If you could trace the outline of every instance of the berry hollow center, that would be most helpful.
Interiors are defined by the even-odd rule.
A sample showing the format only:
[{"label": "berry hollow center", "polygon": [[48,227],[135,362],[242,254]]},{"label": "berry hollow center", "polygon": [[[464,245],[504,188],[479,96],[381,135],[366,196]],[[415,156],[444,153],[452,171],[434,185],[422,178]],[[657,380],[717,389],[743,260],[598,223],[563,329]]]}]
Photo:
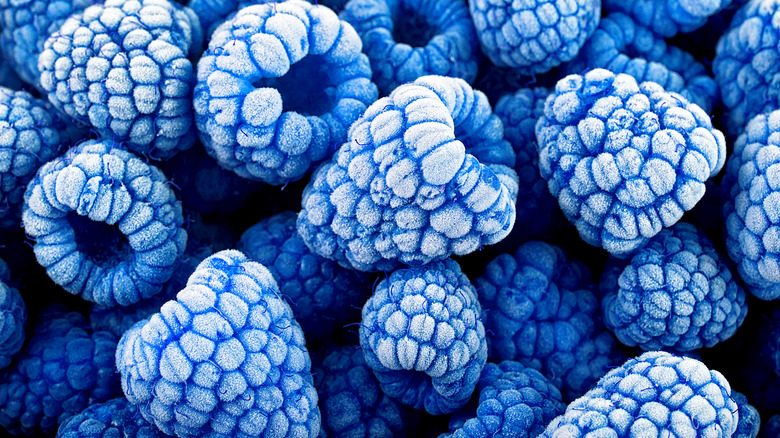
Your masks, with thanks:
[{"label": "berry hollow center", "polygon": [[264,78],[252,83],[255,88],[275,88],[281,94],[283,103],[283,112],[293,111],[305,116],[321,116],[329,112],[336,102],[336,91],[335,86],[328,73],[328,69],[334,67],[327,64],[321,55],[308,55],[290,67],[289,71],[280,78]]},{"label": "berry hollow center", "polygon": [[96,264],[111,266],[115,266],[129,255],[131,248],[125,235],[120,232],[117,226],[94,221],[85,216],[81,216],[75,212],[71,212],[67,215],[67,219],[74,231],[77,250]]},{"label": "berry hollow center", "polygon": [[429,19],[418,11],[408,6],[405,1],[402,1],[397,14],[393,19],[393,39],[398,43],[404,43],[414,47],[424,47],[438,32],[437,27],[431,23]]}]

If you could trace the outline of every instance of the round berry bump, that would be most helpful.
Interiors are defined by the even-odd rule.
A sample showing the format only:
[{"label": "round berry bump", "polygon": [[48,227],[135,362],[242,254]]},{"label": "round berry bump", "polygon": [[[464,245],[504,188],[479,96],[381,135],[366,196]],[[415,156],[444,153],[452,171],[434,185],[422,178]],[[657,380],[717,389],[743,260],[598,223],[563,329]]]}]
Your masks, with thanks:
[{"label": "round berry bump", "polygon": [[544,73],[559,65],[575,58],[583,44],[590,36],[598,25],[601,14],[601,0],[578,0],[567,2],[562,2],[547,0],[536,0],[525,2],[516,2],[509,0],[476,0],[469,3],[469,8],[483,52],[495,66],[514,68],[517,72],[526,75]]},{"label": "round berry bump", "polygon": [[[13,358],[22,348],[25,338],[25,327],[27,319],[27,312],[25,303],[21,295],[17,289],[9,286],[4,282],[0,280],[0,369],[4,368],[10,365]],[[4,261],[0,260],[4,266]]]},{"label": "round berry bump", "polygon": [[780,216],[780,179],[777,172],[780,168],[780,148],[777,139],[780,128],[780,110],[758,115],[749,122],[745,130],[736,140],[733,151],[729,158],[721,185],[725,200],[723,207],[726,246],[729,256],[737,265],[737,269],[749,292],[762,300],[773,300],[780,297],[780,247],[778,243]]},{"label": "round berry bump", "polygon": [[245,231],[237,245],[238,249],[245,253],[248,257],[265,265],[279,285],[281,294],[293,307],[295,314],[309,344],[329,339],[338,328],[359,318],[359,312],[350,309],[359,309],[368,297],[371,285],[369,277],[364,273],[347,269],[310,251],[296,230],[297,215],[293,212],[283,212],[262,220]]},{"label": "round berry bump", "polygon": [[370,59],[373,72],[373,79],[382,94],[387,95],[397,86],[427,75],[437,75],[461,78],[471,84],[476,77],[479,59],[479,46],[473,22],[470,17],[467,3],[462,0],[349,0],[340,14],[341,18],[350,23],[356,30],[363,42],[363,49]]},{"label": "round berry bump", "polygon": [[403,269],[395,271],[377,285],[373,294],[363,307],[361,325],[359,330],[360,342],[368,366],[372,368],[384,392],[402,403],[435,415],[451,413],[465,406],[474,390],[487,357],[487,345],[484,327],[480,318],[482,310],[477,298],[475,289],[455,261],[446,259],[420,268]]},{"label": "round berry bump", "polygon": [[615,74],[603,69],[595,69],[583,75],[570,75],[558,81],[554,93],[546,101],[544,115],[536,126],[541,172],[567,219],[576,226],[582,239],[591,245],[602,247],[614,256],[624,258],[645,244],[664,227],[673,225],[703,197],[706,180],[719,172],[725,163],[726,149],[723,133],[713,128],[710,118],[701,108],[675,93],[669,93],[654,82],[637,83],[633,77],[625,74]]},{"label": "round berry bump", "polygon": [[708,369],[706,365],[698,360],[676,356],[666,352],[652,351],[631,359],[606,374],[593,389],[568,405],[565,413],[554,419],[540,437],[553,438],[596,436],[623,437],[648,436],[656,437],[677,436],[724,438],[732,437],[737,428],[739,412],[728,382],[720,372]]},{"label": "round berry bump", "polygon": [[46,308],[38,316],[38,323],[32,330],[23,350],[9,367],[0,371],[0,427],[12,435],[43,436],[53,436],[60,424],[70,417],[79,413],[94,403],[99,403],[120,395],[121,391],[113,361],[118,339],[109,332],[91,330],[81,313],[68,311],[64,307],[55,305]]},{"label": "round berry bump", "polygon": [[417,266],[456,255],[468,254],[487,244],[497,243],[509,234],[515,219],[515,201],[518,191],[517,176],[512,167],[516,159],[511,147],[503,138],[503,126],[499,118],[494,115],[484,94],[474,90],[462,79],[435,76],[427,76],[399,87],[389,96],[378,100],[350,127],[349,142],[343,144],[331,161],[320,166],[304,192],[296,229],[312,250],[345,266],[364,271],[391,270],[402,264]]},{"label": "round berry bump", "polygon": [[677,351],[688,351],[712,346],[731,337],[747,316],[746,294],[718,253],[710,239],[692,225],[679,222],[671,228],[662,230],[647,245],[636,252],[628,262],[615,262],[613,268],[606,271],[602,277],[602,284],[610,283],[616,286],[601,289],[607,293],[601,298],[605,326],[612,331],[623,344],[648,350],[673,349]]},{"label": "round berry bump", "polygon": [[155,426],[150,423],[139,414],[137,406],[128,402],[125,397],[118,397],[102,403],[93,404],[80,413],[74,415],[63,422],[58,428],[56,438],[115,438],[119,437],[130,438],[163,438],[168,437]]},{"label": "round berry bump", "polygon": [[26,189],[22,219],[25,231],[35,242],[33,249],[37,260],[46,270],[51,279],[70,293],[78,295],[88,301],[108,306],[129,305],[157,294],[170,277],[177,259],[184,251],[188,234],[184,230],[181,206],[163,173],[129,152],[113,147],[112,142],[89,140],[70,150],[64,155],[42,166]]},{"label": "round berry bump", "polygon": [[0,86],[0,227],[9,229],[19,227],[25,187],[39,167],[59,154],[63,146],[69,145],[70,138],[66,124],[54,109],[45,102],[37,99],[25,91],[16,91]]},{"label": "round berry bump", "polygon": [[339,438],[380,437],[399,437],[412,436],[415,426],[419,421],[419,413],[397,402],[382,391],[379,382],[373,374],[371,368],[367,365],[362,351],[353,347],[335,347],[327,351],[321,364],[315,368],[315,381],[318,392],[322,414],[322,431],[328,436]]},{"label": "round berry bump", "polygon": [[49,36],[38,59],[41,86],[53,105],[73,118],[87,122],[103,137],[124,142],[131,151],[161,159],[167,158],[195,144],[196,134],[193,129],[192,94],[194,83],[193,66],[188,56],[195,56],[200,50],[202,34],[199,21],[189,9],[167,0],[106,0],[68,18],[57,31]]},{"label": "round berry bump", "polygon": [[143,417],[167,434],[180,437],[211,436],[316,437],[320,429],[320,416],[310,368],[311,362],[302,332],[288,304],[281,298],[277,284],[268,269],[235,250],[225,250],[214,254],[201,262],[175,300],[165,303],[155,315],[136,324],[124,334],[116,350],[116,366],[121,376],[122,388],[129,401],[138,406]]},{"label": "round berry bump", "polygon": [[638,23],[650,29],[656,34],[664,38],[670,38],[679,33],[689,33],[703,26],[709,17],[716,14],[730,5],[733,0],[672,0],[664,1],[654,0],[639,2],[625,2],[618,0],[604,0],[603,9],[610,12],[622,12],[628,15]]},{"label": "round berry bump", "polygon": [[521,438],[529,438],[538,436],[543,432],[547,424],[566,408],[561,399],[561,394],[557,387],[553,384],[537,370],[523,367],[519,362],[504,361],[498,364],[491,363],[486,364],[479,381],[479,403],[475,415],[468,419],[458,428],[449,434],[442,435],[441,438],[486,438],[496,436],[511,436]]},{"label": "round berry bump", "polygon": [[292,0],[281,3],[254,5],[243,8],[213,32],[207,51],[198,63],[198,77],[194,100],[197,127],[207,151],[224,167],[243,177],[278,185],[301,179],[345,141],[348,128],[377,97],[377,88],[371,81],[371,70],[368,59],[361,51],[362,43],[352,27],[327,7],[320,7],[301,0]]},{"label": "round berry bump", "polygon": [[531,241],[520,246],[514,254],[501,254],[487,264],[484,272],[473,282],[479,290],[482,305],[491,311],[485,313],[484,320],[490,343],[490,358],[494,361],[515,360],[527,367],[537,369],[560,389],[564,400],[568,402],[582,395],[606,372],[608,367],[622,361],[625,357],[617,347],[614,337],[604,329],[590,273],[581,262],[571,259],[558,247],[541,242]]}]

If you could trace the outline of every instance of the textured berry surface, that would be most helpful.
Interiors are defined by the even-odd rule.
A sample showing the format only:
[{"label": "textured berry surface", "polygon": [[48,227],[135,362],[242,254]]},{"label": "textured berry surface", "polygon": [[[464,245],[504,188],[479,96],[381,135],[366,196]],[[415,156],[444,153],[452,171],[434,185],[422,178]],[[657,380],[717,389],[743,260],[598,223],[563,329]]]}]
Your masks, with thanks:
[{"label": "textured berry surface", "polygon": [[53,306],[43,311],[38,317],[38,324],[33,329],[23,352],[19,355],[11,366],[0,371],[0,426],[13,435],[53,434],[64,420],[82,411],[93,404],[111,399],[121,393],[113,362],[117,339],[112,334],[102,331],[92,331],[81,314],[69,311],[60,306]]},{"label": "textured berry surface", "polygon": [[474,390],[487,357],[485,329],[480,318],[482,310],[474,287],[455,261],[447,259],[423,267],[397,270],[378,283],[373,294],[364,305],[360,330],[360,342],[367,363],[373,370],[386,394],[416,409],[423,409],[433,415],[452,413],[466,405]]},{"label": "textured berry surface", "polygon": [[366,363],[363,352],[353,347],[337,347],[327,351],[321,364],[313,369],[316,373],[315,378],[322,414],[322,432],[331,437],[346,438],[370,437],[385,438],[413,436],[414,432],[413,426],[419,421],[418,413],[399,403],[385,394],[380,388],[380,384]]},{"label": "textured berry surface", "polygon": [[691,32],[704,25],[709,17],[726,8],[731,4],[731,0],[644,0],[633,2],[628,2],[617,0],[603,0],[603,7],[606,11],[613,12],[618,11],[628,14],[637,22],[649,28],[655,33],[665,38],[670,38],[680,32],[686,33]]},{"label": "textured berry surface", "polygon": [[738,405],[732,398],[729,384],[720,372],[708,369],[706,365],[694,359],[680,357],[664,352],[649,352],[625,362],[622,366],[612,370],[601,379],[596,386],[582,397],[569,404],[565,413],[552,421],[540,437],[561,438],[590,436],[625,437],[649,436],[654,437],[677,436],[730,438],[738,426]]},{"label": "textured berry surface", "polygon": [[0,86],[0,226],[7,229],[19,226],[24,192],[27,184],[33,177],[39,167],[59,154],[63,148],[69,146],[69,138],[64,121],[51,106],[24,91],[16,91]]},{"label": "textured berry surface", "polygon": [[124,142],[131,151],[150,155],[157,158],[166,158],[192,146],[196,138],[193,128],[192,93],[194,84],[193,65],[188,56],[200,52],[202,33],[197,17],[189,9],[167,0],[108,0],[69,17],[57,31],[49,36],[39,57],[38,66],[41,72],[40,84],[52,104],[73,118],[89,123],[102,136]]},{"label": "textured berry surface", "polygon": [[739,273],[749,292],[762,300],[771,300],[780,297],[780,211],[780,142],[777,137],[780,130],[780,110],[760,115],[750,121],[745,131],[738,137],[728,161],[722,184],[725,201],[723,205],[723,215],[726,225],[726,246],[729,256],[737,265]]},{"label": "textured berry surface", "polygon": [[627,74],[635,78],[637,82],[653,81],[662,86],[666,91],[680,93],[684,98],[710,112],[719,102],[719,88],[705,65],[695,59],[693,55],[667,43],[664,39],[654,34],[652,30],[638,23],[626,14],[615,12],[604,17],[590,39],[587,40],[576,59],[567,65],[565,70],[571,73],[581,73],[584,69],[605,68],[616,74],[621,73]]},{"label": "textured berry surface", "polygon": [[[605,324],[623,344],[647,350],[658,350],[664,348],[686,351],[712,346],[731,337],[747,316],[746,294],[707,236],[688,223],[678,223],[671,228],[663,230],[633,256],[628,263],[621,261],[614,263],[614,269],[608,269],[603,276],[616,278],[605,278],[602,284],[602,307]],[[605,284],[615,284],[611,288]]]},{"label": "textured berry surface", "polygon": [[27,312],[25,303],[21,295],[17,289],[9,286],[2,280],[0,283],[0,369],[4,368],[10,365],[13,358],[22,348],[25,338],[25,328],[27,320]]},{"label": "textured berry surface", "polygon": [[421,265],[453,255],[464,255],[475,251],[483,245],[496,243],[508,235],[515,221],[515,202],[518,191],[514,152],[503,136],[503,124],[493,113],[484,94],[473,90],[464,80],[437,76],[427,76],[395,89],[391,95],[375,102],[350,129],[347,142],[337,151],[332,160],[321,165],[304,192],[297,228],[306,243],[312,250],[345,266],[364,271],[391,270],[400,264]]},{"label": "textured berry surface", "polygon": [[[776,98],[780,0],[106,0],[0,0],[0,86],[0,166],[0,260],[0,282],[19,291],[30,318],[22,329],[18,296],[0,291],[0,375],[8,406],[20,419],[0,433],[53,437],[61,411],[81,415],[61,431],[74,438],[251,437],[499,437],[539,435],[561,408],[587,392],[612,368],[650,348],[701,361],[730,381],[739,419],[731,438],[754,437],[759,413],[765,420],[780,412],[776,311],[780,313],[780,235],[775,235],[774,158]],[[78,329],[125,339],[118,363],[113,347],[114,397],[122,395],[121,367],[128,395],[107,404],[67,389],[62,364],[23,359],[30,349],[60,345],[64,329],[31,343],[41,309],[57,302],[82,315]],[[699,422],[670,419],[665,428],[645,426],[657,411],[638,411],[623,403],[635,430],[562,431],[559,438],[711,438]],[[748,123],[735,123],[743,110],[762,114],[766,121],[744,135],[763,147],[735,144]],[[372,323],[362,321],[362,307],[378,287],[384,295]],[[230,256],[206,274],[196,268],[221,250],[241,251],[245,258]],[[23,361],[34,377],[29,389],[8,376]],[[628,299],[620,303],[622,270],[637,270]],[[590,412],[577,418],[577,430],[610,423]],[[11,70],[18,67],[43,80],[28,85]],[[374,332],[376,345],[360,344],[360,330]],[[718,172],[728,161],[730,152],[738,171]],[[699,231],[680,235],[683,220]],[[435,274],[452,262],[459,273]],[[694,394],[687,383],[672,398]],[[44,123],[35,98],[53,121]],[[730,99],[746,103],[743,109],[723,104]],[[511,373],[502,371],[501,361],[513,361]],[[250,276],[241,270],[264,264]]]},{"label": "textured berry surface", "polygon": [[776,42],[780,35],[780,23],[776,18],[780,10],[780,3],[773,0],[753,0],[748,2],[735,14],[728,29],[719,38],[712,67],[715,78],[719,87],[725,109],[724,129],[732,138],[740,135],[750,120],[757,115],[770,112],[778,108],[780,93],[778,82],[780,78],[780,63],[776,62],[780,54]]},{"label": "textured berry surface", "polygon": [[108,331],[116,335],[118,339],[137,322],[148,318],[159,311],[163,304],[170,300],[173,300],[180,291],[185,288],[189,277],[203,260],[214,253],[210,247],[201,245],[188,234],[187,249],[175,262],[170,279],[164,283],[161,291],[153,296],[139,301],[133,304],[125,306],[111,306],[96,304],[90,305],[89,318],[89,323],[96,330]]},{"label": "textured berry surface", "polygon": [[471,438],[506,437],[529,438],[536,437],[542,433],[549,422],[565,409],[565,405],[561,400],[560,390],[535,369],[525,368],[518,362],[504,361],[498,364],[488,363],[483,370],[479,383],[479,403],[476,413],[476,417],[466,420],[462,426],[450,434],[443,435],[439,438]]},{"label": "textured berry surface", "polygon": [[278,286],[268,270],[234,249],[215,253],[200,263],[177,298],[164,304],[158,313],[135,325],[124,334],[117,348],[116,366],[121,375],[122,389],[130,402],[139,406],[142,416],[167,434],[181,437],[212,436],[315,437],[320,429],[320,416],[310,368],[311,363],[302,332],[289,307],[279,295]]},{"label": "textured berry surface", "polygon": [[371,61],[374,81],[383,95],[387,95],[397,86],[427,75],[438,75],[461,78],[472,84],[476,76],[479,58],[479,44],[466,2],[462,0],[348,0],[340,16],[354,27],[363,42],[364,51]]},{"label": "textured berry surface", "polygon": [[0,49],[9,65],[22,80],[27,84],[39,87],[40,72],[38,66],[38,57],[43,50],[46,39],[53,33],[57,32],[60,27],[70,16],[97,2],[97,0],[67,0],[63,1],[37,0],[16,1],[12,0],[0,0]]},{"label": "textured berry surface", "polygon": [[351,25],[341,20],[329,8],[316,6],[301,0],[292,0],[281,3],[254,5],[243,8],[233,17],[219,26],[212,35],[207,52],[199,60],[194,101],[197,126],[206,149],[222,166],[244,177],[278,185],[300,179],[331,154],[346,138],[348,128],[377,97],[377,91],[371,80],[371,69],[367,56],[361,53],[362,43]]},{"label": "textured berry surface", "polygon": [[95,403],[80,413],[73,416],[64,421],[57,430],[56,438],[164,438],[167,436],[155,426],[147,421],[139,414],[137,406],[128,402],[124,396],[101,403]]},{"label": "textured berry surface", "polygon": [[601,14],[601,0],[576,0],[570,1],[536,0],[521,2],[506,0],[474,0],[469,3],[469,8],[483,52],[495,65],[502,67],[511,67],[526,75],[546,72],[562,63],[570,61],[576,56],[586,39],[591,35],[598,25]]},{"label": "textured berry surface", "polygon": [[475,281],[482,305],[491,311],[485,313],[484,319],[490,342],[490,358],[494,361],[513,360],[538,370],[560,388],[564,401],[569,401],[583,394],[607,371],[607,367],[623,360],[624,356],[617,350],[614,338],[603,327],[590,273],[582,263],[568,258],[561,248],[544,243],[532,241],[521,245],[513,255],[503,254],[490,261],[483,272]]},{"label": "textured berry surface", "polygon": [[[366,274],[346,269],[331,260],[325,259],[309,250],[296,230],[296,214],[292,212],[284,212],[262,220],[245,231],[237,245],[237,249],[243,252],[250,258],[267,267],[279,285],[281,294],[293,307],[296,319],[303,330],[308,344],[328,339],[336,329],[359,318],[359,309],[370,294],[370,280]],[[355,309],[352,313],[348,309]]]},{"label": "textured berry surface", "polygon": [[89,140],[56,159],[42,166],[27,188],[22,218],[25,232],[35,240],[34,251],[39,264],[45,267],[52,280],[69,292],[81,296],[88,301],[106,305],[128,305],[158,293],[171,275],[176,260],[184,251],[188,235],[182,226],[183,220],[181,206],[161,171],[108,141],[100,142]]},{"label": "textured berry surface", "polygon": [[540,175],[539,162],[535,132],[535,124],[543,116],[545,102],[551,90],[538,86],[537,88],[522,88],[513,93],[502,96],[496,104],[495,113],[504,124],[504,138],[511,144],[516,156],[514,169],[518,176],[520,188],[516,201],[516,221],[511,233],[505,240],[516,245],[527,240],[549,237],[556,229],[560,228],[566,223],[561,214],[555,198],[549,193],[546,180]]},{"label": "textured berry surface", "polygon": [[749,403],[745,395],[734,390],[732,390],[731,397],[738,405],[738,420],[737,427],[731,438],[756,438],[760,432],[761,418],[756,408]]},{"label": "textured berry surface", "polygon": [[722,133],[713,127],[709,116],[696,105],[652,82],[637,83],[633,77],[625,74],[616,74],[597,68],[583,75],[570,75],[560,80],[546,102],[544,115],[536,127],[541,173],[568,220],[576,226],[582,239],[592,245],[606,249],[613,256],[626,257],[645,244],[664,227],[673,225],[700,200],[704,193],[706,180],[719,172],[725,163],[726,147]]}]

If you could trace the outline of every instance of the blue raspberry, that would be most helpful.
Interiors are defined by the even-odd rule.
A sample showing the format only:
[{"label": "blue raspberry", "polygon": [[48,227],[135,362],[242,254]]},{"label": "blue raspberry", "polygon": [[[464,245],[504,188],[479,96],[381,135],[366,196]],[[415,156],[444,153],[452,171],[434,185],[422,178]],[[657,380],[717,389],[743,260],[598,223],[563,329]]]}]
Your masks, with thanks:
[{"label": "blue raspberry", "polygon": [[629,262],[616,262],[615,270],[608,270],[604,275],[617,276],[616,287],[608,288],[601,302],[605,326],[612,331],[623,344],[649,350],[668,348],[684,351],[713,346],[730,338],[742,324],[747,314],[746,294],[720,256],[709,238],[691,224],[679,223],[668,229],[664,229],[651,239],[648,244],[636,252]]},{"label": "blue raspberry", "polygon": [[280,3],[247,6],[217,28],[212,35],[208,50],[198,63],[198,77],[194,100],[197,127],[206,150],[224,167],[243,177],[278,185],[301,179],[345,141],[348,128],[377,97],[377,88],[371,81],[371,70],[368,59],[361,51],[362,44],[354,29],[326,7],[318,7],[301,0],[292,0]]},{"label": "blue raspberry", "polygon": [[566,223],[555,200],[548,190],[546,180],[541,177],[539,169],[539,158],[534,128],[537,121],[543,116],[545,101],[552,91],[542,87],[535,88],[523,88],[501,97],[495,107],[495,113],[504,124],[504,137],[511,145],[516,155],[515,170],[519,179],[519,190],[516,202],[517,215],[514,228],[505,241],[516,244],[532,239],[540,239],[551,236],[552,232],[563,227]]},{"label": "blue raspberry", "polygon": [[719,91],[715,81],[702,63],[696,61],[692,55],[668,44],[649,29],[637,23],[630,16],[617,12],[604,17],[590,39],[584,45],[576,59],[567,65],[566,71],[570,73],[581,73],[584,69],[605,68],[616,74],[623,73],[633,76],[637,82],[653,81],[661,85],[666,91],[679,93],[691,102],[696,104],[709,113],[719,102]]},{"label": "blue raspberry", "polygon": [[326,259],[310,251],[296,230],[296,214],[292,212],[283,212],[262,220],[245,231],[237,245],[237,249],[243,252],[250,258],[261,263],[267,267],[279,285],[281,294],[292,304],[297,319],[302,329],[309,345],[329,338],[334,332],[345,324],[357,320],[359,313],[350,309],[359,309],[368,297],[370,290],[370,283],[367,274],[346,269],[331,260]]},{"label": "blue raspberry", "polygon": [[434,76],[427,76],[396,88],[390,96],[377,100],[349,130],[349,141],[340,148],[332,159],[319,168],[304,191],[297,229],[309,247],[324,257],[336,260],[343,266],[365,271],[391,270],[403,263],[416,266],[446,258],[453,254],[462,255],[474,252],[483,245],[497,243],[509,234],[515,220],[515,201],[518,191],[517,176],[512,168],[516,158],[509,143],[504,140],[502,122],[492,111],[484,94],[474,90],[462,79]]},{"label": "blue raspberry", "polygon": [[90,140],[71,150],[63,156],[42,166],[27,188],[22,216],[25,232],[36,241],[33,249],[39,264],[43,266],[53,281],[69,292],[92,302],[110,306],[131,304],[158,293],[171,275],[176,260],[184,251],[188,234],[182,227],[183,219],[181,207],[163,173],[125,150],[114,148],[111,142]]},{"label": "blue raspberry", "polygon": [[481,303],[487,310],[484,320],[490,343],[490,358],[494,361],[513,360],[538,370],[555,384],[561,391],[564,401],[569,401],[583,394],[607,371],[607,367],[624,360],[612,335],[604,329],[590,273],[581,262],[568,258],[561,248],[544,243],[532,241],[522,244],[513,255],[502,254],[490,261],[483,272],[475,281],[475,286],[479,288]]},{"label": "blue raspberry", "polygon": [[74,415],[63,422],[57,431],[56,438],[166,438],[167,436],[155,426],[147,421],[139,414],[137,406],[128,402],[125,397],[118,397],[102,403],[93,404],[79,414]]},{"label": "blue raspberry", "polygon": [[557,387],[553,384],[537,370],[523,367],[520,363],[512,361],[504,361],[498,364],[492,363],[486,364],[479,382],[479,403],[475,417],[466,420],[462,426],[450,434],[441,435],[440,438],[485,438],[498,436],[503,437],[534,438],[541,434],[549,422],[565,409],[565,405],[561,400],[561,394]]},{"label": "blue raspberry", "polygon": [[670,38],[679,33],[686,33],[694,31],[704,25],[709,17],[716,14],[730,5],[733,0],[644,0],[633,2],[629,2],[618,0],[604,0],[603,7],[608,12],[622,12],[628,15],[638,23],[650,29],[656,34],[664,38]]},{"label": "blue raspberry", "polygon": [[747,2],[734,16],[729,27],[720,37],[717,43],[712,69],[721,94],[724,110],[723,126],[727,134],[734,138],[741,134],[750,120],[759,114],[768,113],[777,109],[780,104],[780,63],[776,61],[780,56],[780,52],[775,41],[780,35],[780,23],[775,18],[780,8],[780,3],[772,0],[756,0]]},{"label": "blue raspberry", "polygon": [[[0,282],[0,369],[4,368],[10,365],[13,358],[22,348],[25,338],[25,328],[27,320],[27,309],[24,301],[21,295],[17,289],[9,286],[4,282],[8,279],[3,279]],[[6,262],[2,262],[4,266]]]},{"label": "blue raspberry", "polygon": [[652,82],[637,83],[632,76],[597,68],[583,75],[570,75],[557,82],[555,93],[546,100],[545,112],[536,127],[541,173],[568,220],[577,227],[581,238],[589,244],[606,249],[613,256],[625,258],[664,228],[674,224],[703,197],[706,180],[719,172],[725,163],[726,153],[725,139],[720,131],[713,128],[709,116],[696,105]]},{"label": "blue raspberry", "polygon": [[386,95],[400,85],[427,75],[436,75],[460,78],[471,84],[477,76],[479,58],[479,45],[466,1],[462,0],[348,0],[340,16],[355,28],[363,43],[363,50],[369,57],[373,71],[373,79],[382,94]]},{"label": "blue raspberry", "polygon": [[121,394],[113,360],[118,340],[110,332],[92,331],[80,313],[68,311],[60,306],[50,306],[38,316],[38,325],[34,327],[24,349],[9,368],[0,371],[0,426],[13,435],[53,434],[64,420],[82,411],[92,404],[108,400]]},{"label": "blue raspberry", "polygon": [[732,390],[731,397],[738,405],[738,423],[735,431],[731,438],[755,438],[759,435],[761,421],[759,412],[754,406],[749,403],[745,395],[739,392]]},{"label": "blue raspberry", "polygon": [[723,213],[726,229],[725,241],[729,256],[737,265],[737,269],[749,292],[763,301],[780,298],[780,211],[780,144],[777,139],[780,128],[780,110],[765,114],[761,114],[752,119],[734,144],[734,149],[728,160],[726,172],[721,184],[724,195]]},{"label": "blue raspberry", "polygon": [[101,4],[92,6],[66,20],[59,29],[48,38],[39,57],[40,83],[52,104],[73,118],[87,122],[102,136],[124,142],[131,151],[157,158],[167,158],[195,144],[196,134],[193,129],[192,90],[194,85],[193,66],[187,55],[194,56],[200,51],[202,33],[197,17],[187,8],[166,0],[108,0]]},{"label": "blue raspberry", "polygon": [[180,437],[217,436],[315,437],[320,430],[320,416],[310,368],[311,363],[302,332],[289,306],[279,295],[278,287],[269,270],[235,250],[225,250],[208,257],[200,264],[176,299],[165,303],[157,313],[135,325],[124,334],[117,347],[116,366],[121,375],[122,389],[130,402],[139,406],[142,416],[168,434]]},{"label": "blue raspberry", "polygon": [[326,436],[342,438],[387,438],[412,436],[419,419],[418,413],[392,399],[381,390],[379,382],[366,363],[363,352],[353,347],[336,347],[327,351],[321,365],[314,368],[316,373],[315,378],[322,414],[322,431]]},{"label": "blue raspberry", "polygon": [[359,333],[361,346],[368,366],[372,368],[384,393],[413,408],[437,415],[452,413],[466,405],[474,390],[487,358],[487,345],[484,327],[480,318],[482,310],[474,287],[455,261],[446,259],[420,268],[409,268],[395,271],[377,285],[373,294],[364,305]]},{"label": "blue raspberry", "polygon": [[67,0],[63,1],[41,0],[16,1],[12,0],[0,0],[0,45],[3,54],[9,65],[22,80],[28,84],[39,88],[40,71],[38,65],[38,57],[43,50],[46,39],[52,34],[58,31],[60,27],[71,15],[82,11],[87,7],[98,2],[98,0]]},{"label": "blue raspberry", "polygon": [[30,93],[23,91],[14,91],[0,86],[0,226],[7,229],[19,227],[24,193],[27,184],[33,177],[38,168],[58,155],[64,147],[68,147],[71,139],[65,122],[50,105],[34,97]]},{"label": "blue raspberry", "polygon": [[509,0],[474,0],[469,3],[469,8],[483,52],[495,66],[515,68],[517,72],[526,75],[544,73],[559,65],[575,58],[584,43],[597,27],[601,16],[601,0],[576,0],[570,1],[536,0],[521,2]]},{"label": "blue raspberry", "polygon": [[604,376],[592,390],[568,405],[565,413],[552,421],[540,438],[556,438],[590,436],[602,436],[620,438],[643,436],[656,437],[676,436],[730,438],[738,426],[738,405],[731,397],[731,389],[728,382],[720,372],[708,369],[706,365],[694,359],[680,357],[664,352],[654,351],[645,353],[624,363],[621,367],[612,370]]}]

